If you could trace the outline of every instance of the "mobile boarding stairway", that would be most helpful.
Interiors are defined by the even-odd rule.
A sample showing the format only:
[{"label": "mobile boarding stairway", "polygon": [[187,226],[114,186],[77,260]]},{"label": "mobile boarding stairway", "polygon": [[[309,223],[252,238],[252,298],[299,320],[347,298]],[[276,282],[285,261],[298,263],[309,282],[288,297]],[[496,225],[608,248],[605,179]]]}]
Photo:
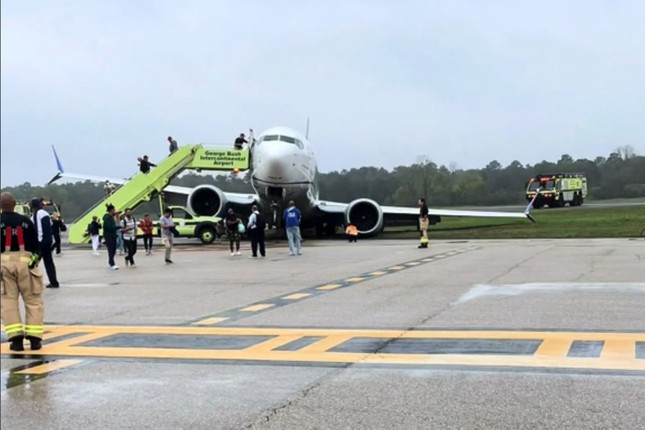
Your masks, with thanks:
[{"label": "mobile boarding stairway", "polygon": [[222,171],[238,169],[241,171],[249,168],[249,149],[237,150],[207,147],[199,144],[181,146],[147,173],[138,172],[129,180],[119,187],[111,194],[106,196],[73,222],[69,229],[68,240],[70,244],[79,244],[88,243],[91,239],[84,234],[88,225],[96,215],[100,221],[106,212],[106,204],[112,204],[118,211],[128,208],[134,209],[142,203],[150,201],[167,187],[172,179],[185,170],[211,170]]}]

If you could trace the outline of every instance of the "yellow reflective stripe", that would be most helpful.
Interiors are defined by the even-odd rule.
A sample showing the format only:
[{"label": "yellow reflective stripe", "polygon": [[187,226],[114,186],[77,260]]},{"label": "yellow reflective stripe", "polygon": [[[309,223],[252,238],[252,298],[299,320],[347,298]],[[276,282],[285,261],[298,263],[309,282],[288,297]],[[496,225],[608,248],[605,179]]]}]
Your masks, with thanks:
[{"label": "yellow reflective stripe", "polygon": [[25,328],[25,332],[32,334],[41,334],[45,331],[44,330],[42,326],[26,326]]},{"label": "yellow reflective stripe", "polygon": [[23,332],[22,328],[13,328],[11,329],[7,329],[6,332],[8,336],[13,335],[11,334],[21,333]]},{"label": "yellow reflective stripe", "polygon": [[17,327],[22,328],[22,324],[20,323],[13,323],[15,324],[10,324],[5,326],[5,329],[11,329]]},{"label": "yellow reflective stripe", "polygon": [[42,325],[25,325],[26,328],[38,328],[42,329],[45,327]]}]

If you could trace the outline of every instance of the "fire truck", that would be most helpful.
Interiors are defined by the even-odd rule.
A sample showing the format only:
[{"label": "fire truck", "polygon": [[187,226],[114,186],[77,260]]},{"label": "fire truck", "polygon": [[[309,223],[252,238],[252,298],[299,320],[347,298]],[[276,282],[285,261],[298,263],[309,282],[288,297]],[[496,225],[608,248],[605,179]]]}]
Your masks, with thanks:
[{"label": "fire truck", "polygon": [[567,203],[571,206],[578,206],[582,205],[587,195],[587,180],[584,174],[578,173],[555,173],[551,174],[539,174],[527,181],[526,196],[527,201],[535,200],[533,204],[534,209],[540,208],[544,206],[553,207],[564,207]]}]

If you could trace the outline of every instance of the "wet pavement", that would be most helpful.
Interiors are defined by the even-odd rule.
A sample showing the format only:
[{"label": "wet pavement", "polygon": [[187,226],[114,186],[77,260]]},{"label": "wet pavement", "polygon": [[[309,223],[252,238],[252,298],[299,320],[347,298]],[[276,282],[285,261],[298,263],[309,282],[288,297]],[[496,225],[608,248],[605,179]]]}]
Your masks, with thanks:
[{"label": "wet pavement", "polygon": [[62,288],[45,292],[46,335],[43,350],[11,355],[6,342],[2,344],[1,428],[191,429],[482,428],[645,428],[645,362],[645,239],[433,241],[429,249],[417,249],[415,242],[368,240],[357,243],[306,241],[302,256],[290,256],[284,244],[270,244],[265,259],[249,259],[248,244],[243,244],[243,256],[231,256],[223,246],[180,245],[173,254],[174,265],[165,265],[161,248],[151,256],[136,254],[137,267],[109,271],[105,254],[95,258],[88,249],[67,249],[55,260]]}]

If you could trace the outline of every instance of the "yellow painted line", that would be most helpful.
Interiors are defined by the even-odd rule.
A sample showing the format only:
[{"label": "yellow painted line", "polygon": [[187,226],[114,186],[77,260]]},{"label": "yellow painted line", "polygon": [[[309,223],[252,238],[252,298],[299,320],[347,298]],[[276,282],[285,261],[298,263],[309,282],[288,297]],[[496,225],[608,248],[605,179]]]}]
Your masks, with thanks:
[{"label": "yellow painted line", "polygon": [[[84,335],[78,336],[72,338],[59,341],[55,341],[55,340],[51,343],[47,343],[43,344],[43,349],[47,345],[55,346],[60,348],[63,347],[67,347],[78,344],[96,340],[119,333],[115,331],[105,331],[107,332],[95,331],[97,332],[89,333]],[[92,330],[87,330],[77,329],[76,332],[87,332]]]},{"label": "yellow painted line", "polygon": [[315,342],[301,349],[297,352],[304,353],[322,353],[351,339],[353,336],[341,335],[334,336],[329,336],[325,338]]},{"label": "yellow painted line", "polygon": [[371,272],[368,274],[375,276],[380,276],[385,274],[388,272],[380,271],[373,271],[375,272]]},{"label": "yellow painted line", "polygon": [[420,262],[407,262],[409,263],[404,263],[408,266],[415,266],[421,264]]},{"label": "yellow painted line", "polygon": [[430,262],[434,261],[434,258],[427,258],[425,259],[421,260],[424,262]]},{"label": "yellow painted line", "polygon": [[[600,332],[546,331],[510,331],[488,330],[414,330],[410,331],[398,330],[344,329],[308,328],[222,327],[162,326],[116,326],[75,325],[71,326],[55,326],[59,334],[86,333],[90,334],[56,343],[73,343],[86,342],[89,335],[90,340],[115,334],[176,334],[199,335],[271,335],[275,336],[282,335],[320,336],[347,335],[354,337],[394,338],[398,337],[427,339],[438,338],[473,339],[518,339],[541,340],[549,338],[569,339],[583,341],[606,341],[610,339],[623,340],[634,342],[645,342],[645,333]],[[8,348],[8,342],[1,345]]]},{"label": "yellow painted line", "polygon": [[551,338],[547,338],[542,342],[538,348],[535,353],[536,356],[549,356],[566,357],[571,346],[573,339]]},{"label": "yellow painted line", "polygon": [[303,336],[295,335],[282,335],[249,347],[244,350],[250,352],[266,352],[287,344],[301,338]]},{"label": "yellow painted line", "polygon": [[354,277],[346,279],[346,282],[359,282],[365,280],[365,278],[361,277]]},{"label": "yellow painted line", "polygon": [[319,287],[318,287],[315,289],[322,290],[332,290],[340,287],[343,285],[337,284],[329,284]]},{"label": "yellow painted line", "polygon": [[442,258],[446,256],[442,254],[441,254],[434,256],[435,260],[437,258]]},{"label": "yellow painted line", "polygon": [[58,360],[15,372],[13,373],[20,374],[24,374],[35,375],[47,373],[67,367],[72,366],[78,364],[82,362],[82,360],[72,359],[65,359],[61,360]]},{"label": "yellow painted line", "polygon": [[242,308],[241,311],[246,312],[255,312],[270,308],[271,307],[275,306],[275,304],[258,304],[256,305],[251,306],[244,308]]},{"label": "yellow painted line", "polygon": [[193,323],[193,325],[212,325],[217,324],[230,318],[222,317],[211,317]]},{"label": "yellow painted line", "polygon": [[309,293],[296,293],[286,296],[282,297],[282,299],[291,300],[297,300],[306,297],[311,296],[311,294]]},{"label": "yellow painted line", "polygon": [[400,270],[405,268],[402,266],[393,266],[388,269],[389,270]]},{"label": "yellow painted line", "polygon": [[608,337],[604,344],[601,354],[600,359],[612,359],[619,358],[626,355],[629,356],[635,356],[636,351],[636,347],[635,342],[628,339],[612,338]]},{"label": "yellow painted line", "polygon": [[[635,342],[645,342],[645,333],[546,332],[418,330],[410,331],[392,330],[244,328],[240,327],[206,327],[78,326],[59,326],[58,332],[76,333],[80,332],[91,333],[76,338],[44,345],[42,350],[23,352],[28,355],[54,355],[74,357],[96,357],[178,359],[247,360],[298,362],[433,365],[495,366],[645,371],[645,360],[636,359]],[[535,355],[454,354],[415,354],[401,353],[385,354],[328,352],[332,348],[356,337],[391,339],[477,339],[538,340],[542,342]],[[184,334],[194,336],[211,334],[237,336],[263,335],[272,337],[261,343],[244,349],[234,350],[128,347],[99,347],[76,346],[80,343],[114,334]],[[603,341],[606,346],[600,358],[566,357],[568,346],[574,341]],[[317,336],[323,339],[295,351],[275,351],[274,349],[304,336]],[[9,350],[6,342],[0,346],[3,354],[21,355]]]}]

